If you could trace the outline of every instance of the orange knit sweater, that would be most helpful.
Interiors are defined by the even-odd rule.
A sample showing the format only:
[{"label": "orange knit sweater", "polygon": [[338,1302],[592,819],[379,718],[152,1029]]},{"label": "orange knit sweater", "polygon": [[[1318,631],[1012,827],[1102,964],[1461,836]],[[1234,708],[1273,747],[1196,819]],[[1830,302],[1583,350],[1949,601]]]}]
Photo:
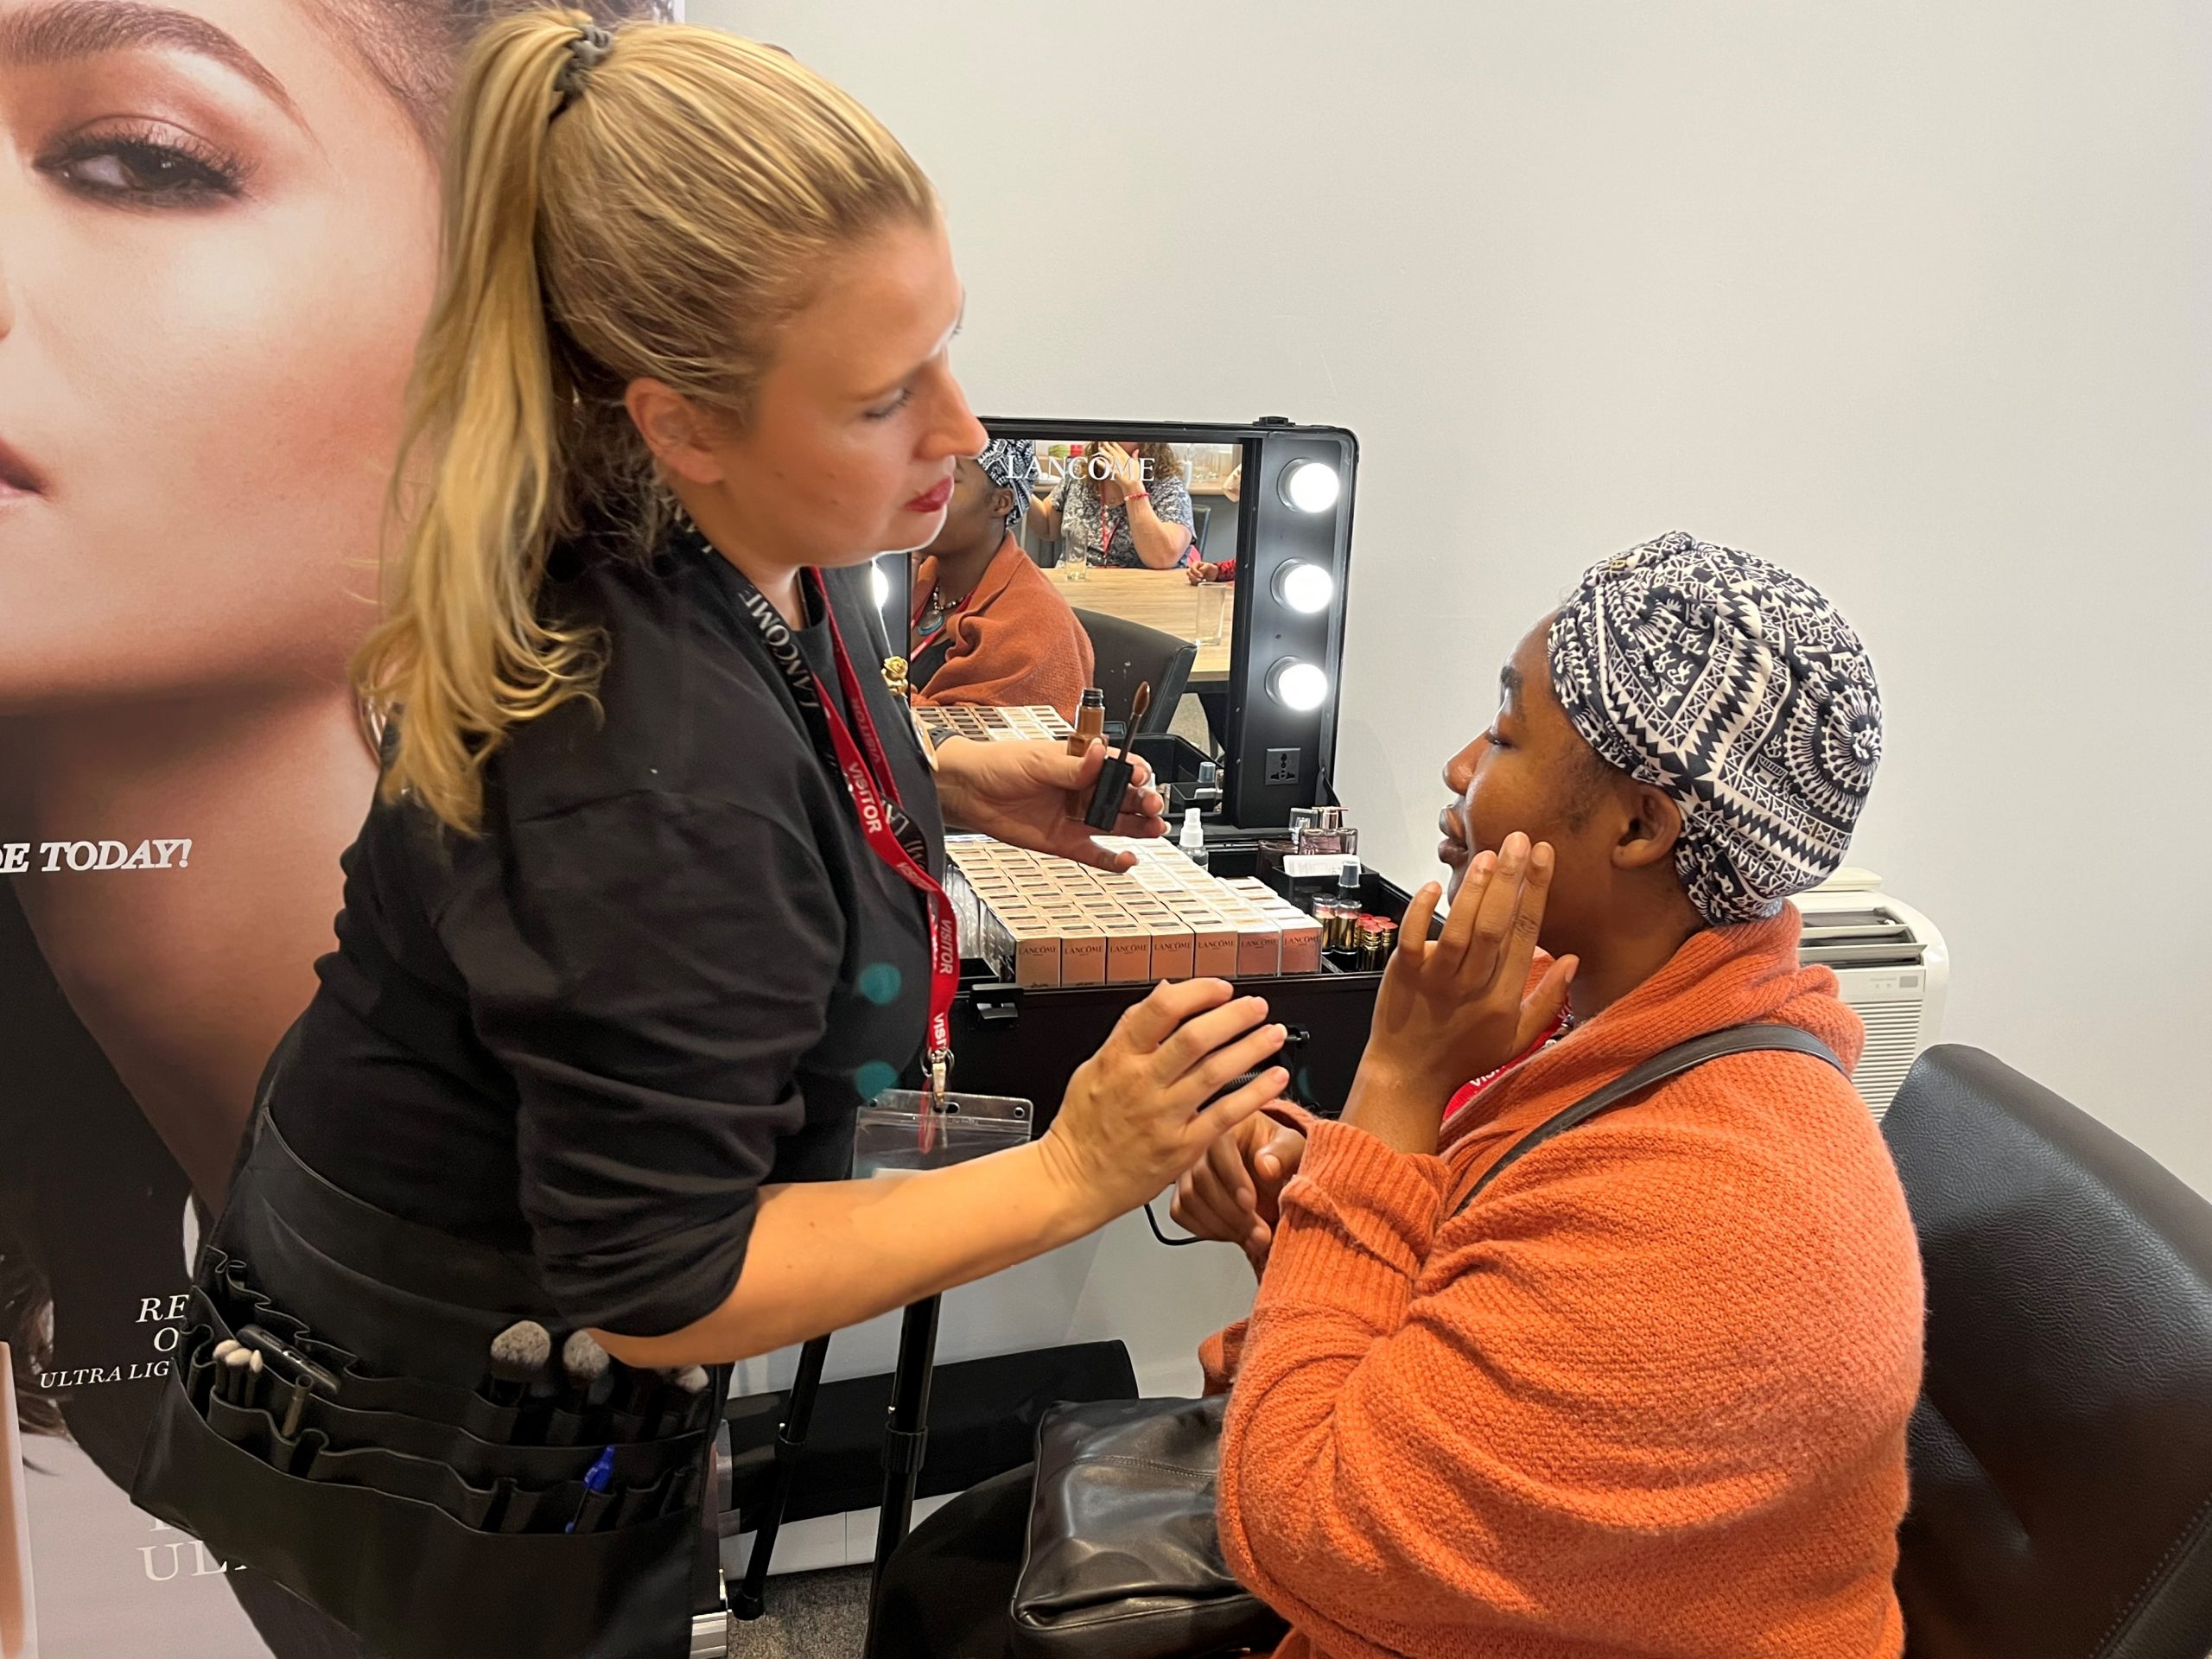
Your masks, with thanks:
[{"label": "orange knit sweater", "polygon": [[[956,704],[1050,705],[1071,722],[1077,715],[1082,692],[1095,675],[1094,646],[1070,605],[1009,533],[969,595],[945,623],[950,645],[942,666],[912,696],[916,707]],[[930,558],[917,571],[913,605],[918,616],[937,585],[937,563]]]},{"label": "orange knit sweater", "polygon": [[1218,1519],[1233,1570],[1293,1623],[1281,1659],[1897,1659],[1904,1631],[1891,1581],[1906,1493],[1905,1430],[1920,1378],[1923,1301],[1916,1243],[1899,1186],[1872,1118],[1843,1078],[1814,1058],[1767,1052],[1716,1059],[1530,1152],[1455,1218],[1451,1209],[1509,1145],[1548,1116],[1676,1041],[1747,1020],[1800,1025],[1854,1064],[1864,1034],[1826,969],[1798,969],[1795,908],[1773,921],[1701,932],[1632,995],[1500,1079],[1447,1126],[1441,1155],[1404,1156],[1354,1127],[1316,1123],[1249,1320],[1207,1345],[1211,1385],[1236,1370],[1223,1444]]}]

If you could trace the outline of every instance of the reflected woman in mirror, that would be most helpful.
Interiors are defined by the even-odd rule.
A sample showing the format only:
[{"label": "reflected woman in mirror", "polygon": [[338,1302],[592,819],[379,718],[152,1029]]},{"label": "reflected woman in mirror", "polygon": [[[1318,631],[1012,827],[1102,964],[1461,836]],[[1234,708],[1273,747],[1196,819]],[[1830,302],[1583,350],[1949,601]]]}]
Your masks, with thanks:
[{"label": "reflected woman in mirror", "polygon": [[1093,647],[1068,603],[1023,550],[1017,536],[1034,469],[1034,446],[1030,441],[999,439],[987,445],[978,456],[959,460],[944,524],[933,542],[918,552],[912,616],[912,647],[909,674],[917,707],[961,703],[1002,706],[1050,705],[1071,721],[1094,669]]},{"label": "reflected woman in mirror", "polygon": [[1031,500],[1029,524],[1039,537],[1066,539],[1069,556],[1099,567],[1169,570],[1185,565],[1195,555],[1195,518],[1184,463],[1172,445],[1163,442],[1119,443],[1110,441],[1090,444],[1084,456],[1071,459],[1054,489]]}]

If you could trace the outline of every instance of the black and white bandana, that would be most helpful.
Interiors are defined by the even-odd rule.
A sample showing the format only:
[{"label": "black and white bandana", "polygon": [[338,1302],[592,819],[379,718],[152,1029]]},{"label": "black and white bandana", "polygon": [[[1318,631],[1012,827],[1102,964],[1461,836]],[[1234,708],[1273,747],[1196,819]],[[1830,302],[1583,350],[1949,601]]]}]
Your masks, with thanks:
[{"label": "black and white bandana", "polygon": [[1006,529],[1009,534],[1019,534],[1020,524],[1031,504],[1031,492],[1036,470],[1034,442],[1029,439],[992,439],[976,458],[994,487],[1002,487],[1011,490],[1014,499],[1006,515]]},{"label": "black and white bandana", "polygon": [[1579,732],[1606,763],[1666,792],[1684,812],[1675,863],[1692,903],[1714,925],[1774,916],[1789,896],[1818,884],[1840,865],[1882,753],[1882,711],[1873,666],[1858,636],[1834,606],[1808,582],[1764,561],[1675,531],[1592,567],[1551,625],[1547,643],[1554,691]]}]

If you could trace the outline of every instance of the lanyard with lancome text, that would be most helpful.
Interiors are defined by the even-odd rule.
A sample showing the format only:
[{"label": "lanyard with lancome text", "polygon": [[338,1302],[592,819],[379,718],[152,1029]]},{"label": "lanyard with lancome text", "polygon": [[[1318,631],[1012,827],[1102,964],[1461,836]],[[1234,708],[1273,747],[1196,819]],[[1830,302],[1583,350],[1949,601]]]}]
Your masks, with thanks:
[{"label": "lanyard with lancome text", "polygon": [[931,1103],[943,1107],[951,1059],[950,1016],[958,984],[959,956],[954,913],[943,887],[925,869],[926,843],[902,807],[894,779],[819,573],[810,568],[801,574],[808,597],[827,620],[838,677],[859,737],[803,657],[786,622],[753,584],[737,572],[741,601],[794,694],[818,749],[840,772],[857,814],[864,838],[875,856],[925,897],[932,950],[927,1060]]}]

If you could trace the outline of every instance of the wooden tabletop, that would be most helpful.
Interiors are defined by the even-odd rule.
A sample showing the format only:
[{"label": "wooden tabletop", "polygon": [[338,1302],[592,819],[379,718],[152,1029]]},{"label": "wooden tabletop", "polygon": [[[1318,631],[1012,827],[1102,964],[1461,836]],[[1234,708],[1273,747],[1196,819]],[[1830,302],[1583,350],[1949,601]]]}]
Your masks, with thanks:
[{"label": "wooden tabletop", "polygon": [[[1192,585],[1184,569],[1090,569],[1082,580],[1071,580],[1065,564],[1047,569],[1045,573],[1071,607],[1114,615],[1181,639],[1198,640],[1198,611],[1202,587]],[[1189,683],[1194,688],[1224,685],[1228,683],[1230,664],[1228,607],[1234,607],[1233,589],[1225,584],[1208,584],[1221,594],[1224,611],[1219,643],[1199,643]]]}]

